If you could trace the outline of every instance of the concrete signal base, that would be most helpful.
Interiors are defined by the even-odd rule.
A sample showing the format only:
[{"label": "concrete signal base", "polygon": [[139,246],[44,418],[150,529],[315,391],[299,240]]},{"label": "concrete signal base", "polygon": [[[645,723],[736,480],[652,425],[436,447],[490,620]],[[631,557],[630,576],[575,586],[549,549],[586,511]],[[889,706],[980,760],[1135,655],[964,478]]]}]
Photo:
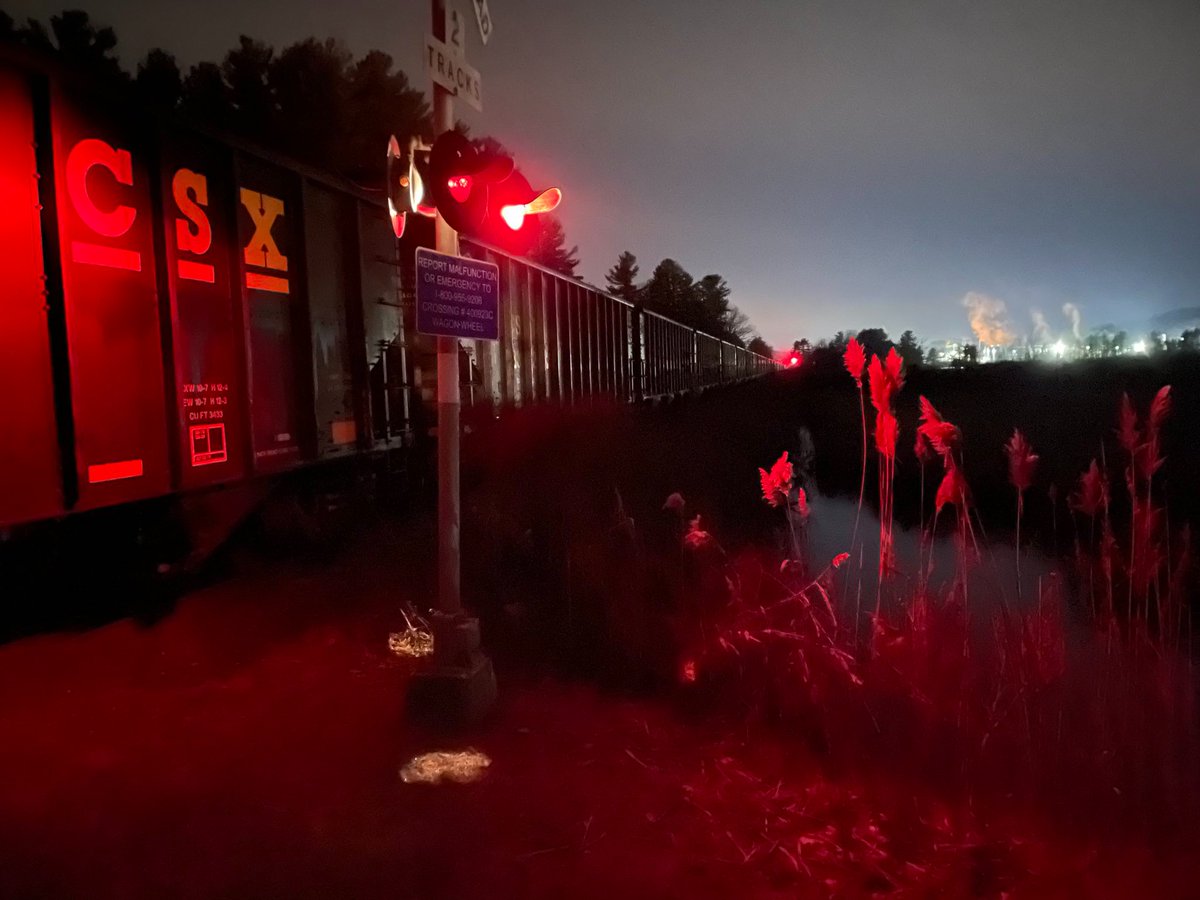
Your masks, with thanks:
[{"label": "concrete signal base", "polygon": [[497,695],[497,685],[492,662],[480,649],[480,634],[478,620],[467,616],[449,616],[435,612],[429,619],[434,639],[434,654],[430,659],[431,665],[415,676],[409,688],[408,705],[410,715],[427,724],[444,727],[468,727],[482,721],[494,707]]}]

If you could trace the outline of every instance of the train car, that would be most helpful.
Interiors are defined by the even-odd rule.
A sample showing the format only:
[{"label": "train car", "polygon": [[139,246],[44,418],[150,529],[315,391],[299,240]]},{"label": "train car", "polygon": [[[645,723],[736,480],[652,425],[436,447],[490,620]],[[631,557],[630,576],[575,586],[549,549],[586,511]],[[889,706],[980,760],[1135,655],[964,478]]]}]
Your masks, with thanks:
[{"label": "train car", "polygon": [[[392,234],[381,196],[235,140],[144,115],[29,57],[0,57],[0,297],[1,409],[8,433],[0,448],[0,527],[278,477],[307,467],[399,451],[428,439],[424,404],[432,395],[434,341],[414,333],[414,249],[432,240],[432,229],[419,224],[400,242]],[[576,404],[600,397],[630,403],[761,374],[777,364],[490,246],[463,240],[461,252],[501,266],[501,340],[464,344],[464,403],[501,410],[536,403]]]}]

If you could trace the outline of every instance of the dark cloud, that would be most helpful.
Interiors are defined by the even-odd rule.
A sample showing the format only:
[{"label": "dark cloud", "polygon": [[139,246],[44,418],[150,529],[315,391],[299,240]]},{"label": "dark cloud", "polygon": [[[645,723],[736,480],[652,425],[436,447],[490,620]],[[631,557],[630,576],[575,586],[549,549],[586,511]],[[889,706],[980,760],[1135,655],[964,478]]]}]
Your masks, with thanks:
[{"label": "dark cloud", "polygon": [[[661,257],[674,256],[696,274],[717,270],[729,279],[738,301],[774,343],[873,323],[941,338],[969,332],[961,298],[972,290],[1005,300],[1015,322],[1030,322],[1029,308],[1056,310],[1073,301],[1090,321],[1135,319],[1198,301],[1200,265],[1200,5],[1193,0],[1019,0],[958,2],[705,2],[677,0],[592,2],[492,0],[496,34],[486,49],[472,35],[468,58],[483,72],[486,114],[462,113],[478,131],[496,133],[521,156],[527,172],[543,173],[567,191],[563,215],[571,240],[580,244],[585,276],[597,281],[622,248],[637,252],[647,270]],[[428,3],[207,0],[190,4],[98,1],[88,6],[96,18],[116,24],[130,64],[150,46],[163,45],[187,61],[218,56],[244,31],[279,45],[312,34],[342,38],[353,50],[386,49],[419,81],[419,44],[427,27]],[[57,4],[7,3],[9,14],[47,16]]]}]

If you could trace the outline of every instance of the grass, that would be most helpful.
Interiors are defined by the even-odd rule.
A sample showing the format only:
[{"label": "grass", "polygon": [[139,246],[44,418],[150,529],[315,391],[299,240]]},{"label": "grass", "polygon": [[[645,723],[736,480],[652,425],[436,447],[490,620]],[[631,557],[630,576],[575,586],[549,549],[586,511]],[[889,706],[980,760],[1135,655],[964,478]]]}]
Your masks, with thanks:
[{"label": "grass", "polygon": [[[625,447],[624,465],[613,468],[580,444],[564,469],[543,454],[523,484],[560,515],[552,540],[529,539],[560,564],[545,578],[548,598],[561,578],[570,622],[547,608],[532,627],[572,670],[596,673],[608,683],[677,686],[688,705],[727,722],[765,729],[837,784],[871,784],[943,805],[971,827],[986,831],[1002,823],[1040,823],[1060,840],[1086,848],[1118,844],[1167,855],[1195,846],[1198,735],[1189,640],[1194,571],[1187,527],[1169,528],[1166,481],[1180,471],[1165,455],[1174,426],[1164,390],[1138,414],[1132,401],[1119,406],[1111,424],[1087,423],[1103,450],[1077,490],[1051,446],[1033,443],[1048,427],[1034,417],[995,421],[1005,405],[968,411],[972,428],[959,428],[933,403],[905,391],[906,374],[882,361],[864,361],[874,413],[873,449],[867,442],[866,404],[845,392],[846,416],[829,409],[829,390],[817,402],[821,416],[843,423],[842,437],[862,434],[862,445],[833,442],[842,463],[873,454],[879,536],[859,538],[857,525],[833,560],[807,557],[804,453],[786,435],[818,418],[797,418],[797,404],[813,404],[798,378],[787,389],[747,386],[721,419],[708,417],[702,399],[667,412],[653,442],[618,425],[599,444]],[[1040,550],[1063,563],[1031,588],[999,583],[988,534],[1016,535],[1018,557]],[[904,498],[923,537],[917,559],[896,559],[892,535],[898,498]],[[877,564],[881,576],[874,604],[862,604],[861,566]],[[937,571],[933,544],[954,541],[956,564]],[[757,513],[746,506],[756,467],[765,502]],[[866,486],[868,467],[845,472],[844,484]],[[1008,434],[987,448],[974,437],[980,420],[983,434]],[[898,449],[904,434],[919,436],[912,455]],[[664,458],[666,447],[687,447],[688,460]],[[1127,484],[1124,497],[1109,497],[1108,481]],[[945,389],[944,380],[916,373],[919,383]],[[661,498],[679,492],[664,511]]]}]

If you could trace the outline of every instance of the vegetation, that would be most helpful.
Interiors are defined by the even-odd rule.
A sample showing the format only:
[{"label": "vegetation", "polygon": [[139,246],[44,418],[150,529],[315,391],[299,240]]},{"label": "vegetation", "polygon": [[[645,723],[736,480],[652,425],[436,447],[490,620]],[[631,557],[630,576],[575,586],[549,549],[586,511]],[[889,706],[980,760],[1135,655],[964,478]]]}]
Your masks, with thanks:
[{"label": "vegetation", "polygon": [[[946,823],[936,845],[961,861],[987,849],[975,895],[1038,895],[1047,869],[1023,856],[1033,845],[1049,867],[1096,854],[1130,861],[1149,849],[1175,867],[1197,837],[1191,810],[1200,794],[1192,760],[1200,745],[1192,683],[1189,604],[1197,577],[1185,523],[1200,516],[1178,478],[1191,467],[1182,454],[1170,464],[1168,447],[1187,447],[1195,423],[1169,414],[1173,390],[1190,395],[1199,372],[1104,361],[1063,370],[1005,363],[962,372],[905,370],[896,349],[879,359],[848,339],[836,373],[807,367],[737,389],[727,403],[682,402],[662,421],[603,435],[602,445],[624,447],[620,466],[584,455],[595,434],[526,460],[533,438],[506,451],[503,473],[519,455],[552,507],[527,519],[529,482],[497,499],[527,562],[545,556],[552,570],[518,618],[534,645],[549,638],[564,662],[626,685],[639,672],[716,731],[743,736],[743,750],[720,752],[735,769],[773,737],[794,765],[765,784],[735,774],[722,801],[698,787],[688,797],[714,814],[747,865],[806,886],[821,852],[875,854],[857,864],[887,875],[871,890],[923,897],[935,874],[913,855],[925,824]],[[870,836],[845,829],[820,846],[807,843],[814,819],[787,810],[795,798],[827,782],[847,793],[846,823],[885,809]],[[838,502],[812,496],[821,466],[849,477],[823,483],[862,494],[863,529],[835,524]],[[466,540],[478,548],[508,530],[485,518]],[[480,567],[510,574],[514,567],[492,557]],[[523,592],[507,575],[501,588],[512,599]],[[796,427],[812,425],[813,443],[796,436]],[[688,446],[687,461],[662,447]],[[1176,883],[1187,868],[1161,872]],[[746,506],[755,492],[760,514]]]},{"label": "vegetation", "polygon": [[[131,75],[122,68],[116,55],[118,40],[113,28],[97,26],[83,10],[69,10],[51,17],[49,30],[33,18],[20,26],[0,11],[0,41],[16,43],[58,59],[102,87],[126,96],[161,115],[176,115],[207,128],[236,135],[349,180],[368,190],[383,190],[383,151],[389,136],[432,138],[431,110],[423,92],[413,87],[389,54],[375,49],[356,59],[338,40],[309,38],[278,50],[246,35],[219,61],[200,61],[184,72],[169,50],[152,48]],[[568,247],[561,222],[552,216],[541,218],[543,229],[529,255],[533,260],[572,277],[578,264],[577,247]],[[504,151],[499,142],[486,136],[476,141],[491,150]]]},{"label": "vegetation", "polygon": [[697,280],[674,259],[664,259],[656,266],[649,280],[639,285],[636,278],[640,270],[635,254],[624,250],[606,274],[606,286],[611,293],[630,302],[640,303],[650,310],[741,347],[746,347],[749,340],[755,352],[771,355],[771,348],[760,337],[754,336],[748,317],[730,302],[730,287],[720,274],[708,274]]}]

